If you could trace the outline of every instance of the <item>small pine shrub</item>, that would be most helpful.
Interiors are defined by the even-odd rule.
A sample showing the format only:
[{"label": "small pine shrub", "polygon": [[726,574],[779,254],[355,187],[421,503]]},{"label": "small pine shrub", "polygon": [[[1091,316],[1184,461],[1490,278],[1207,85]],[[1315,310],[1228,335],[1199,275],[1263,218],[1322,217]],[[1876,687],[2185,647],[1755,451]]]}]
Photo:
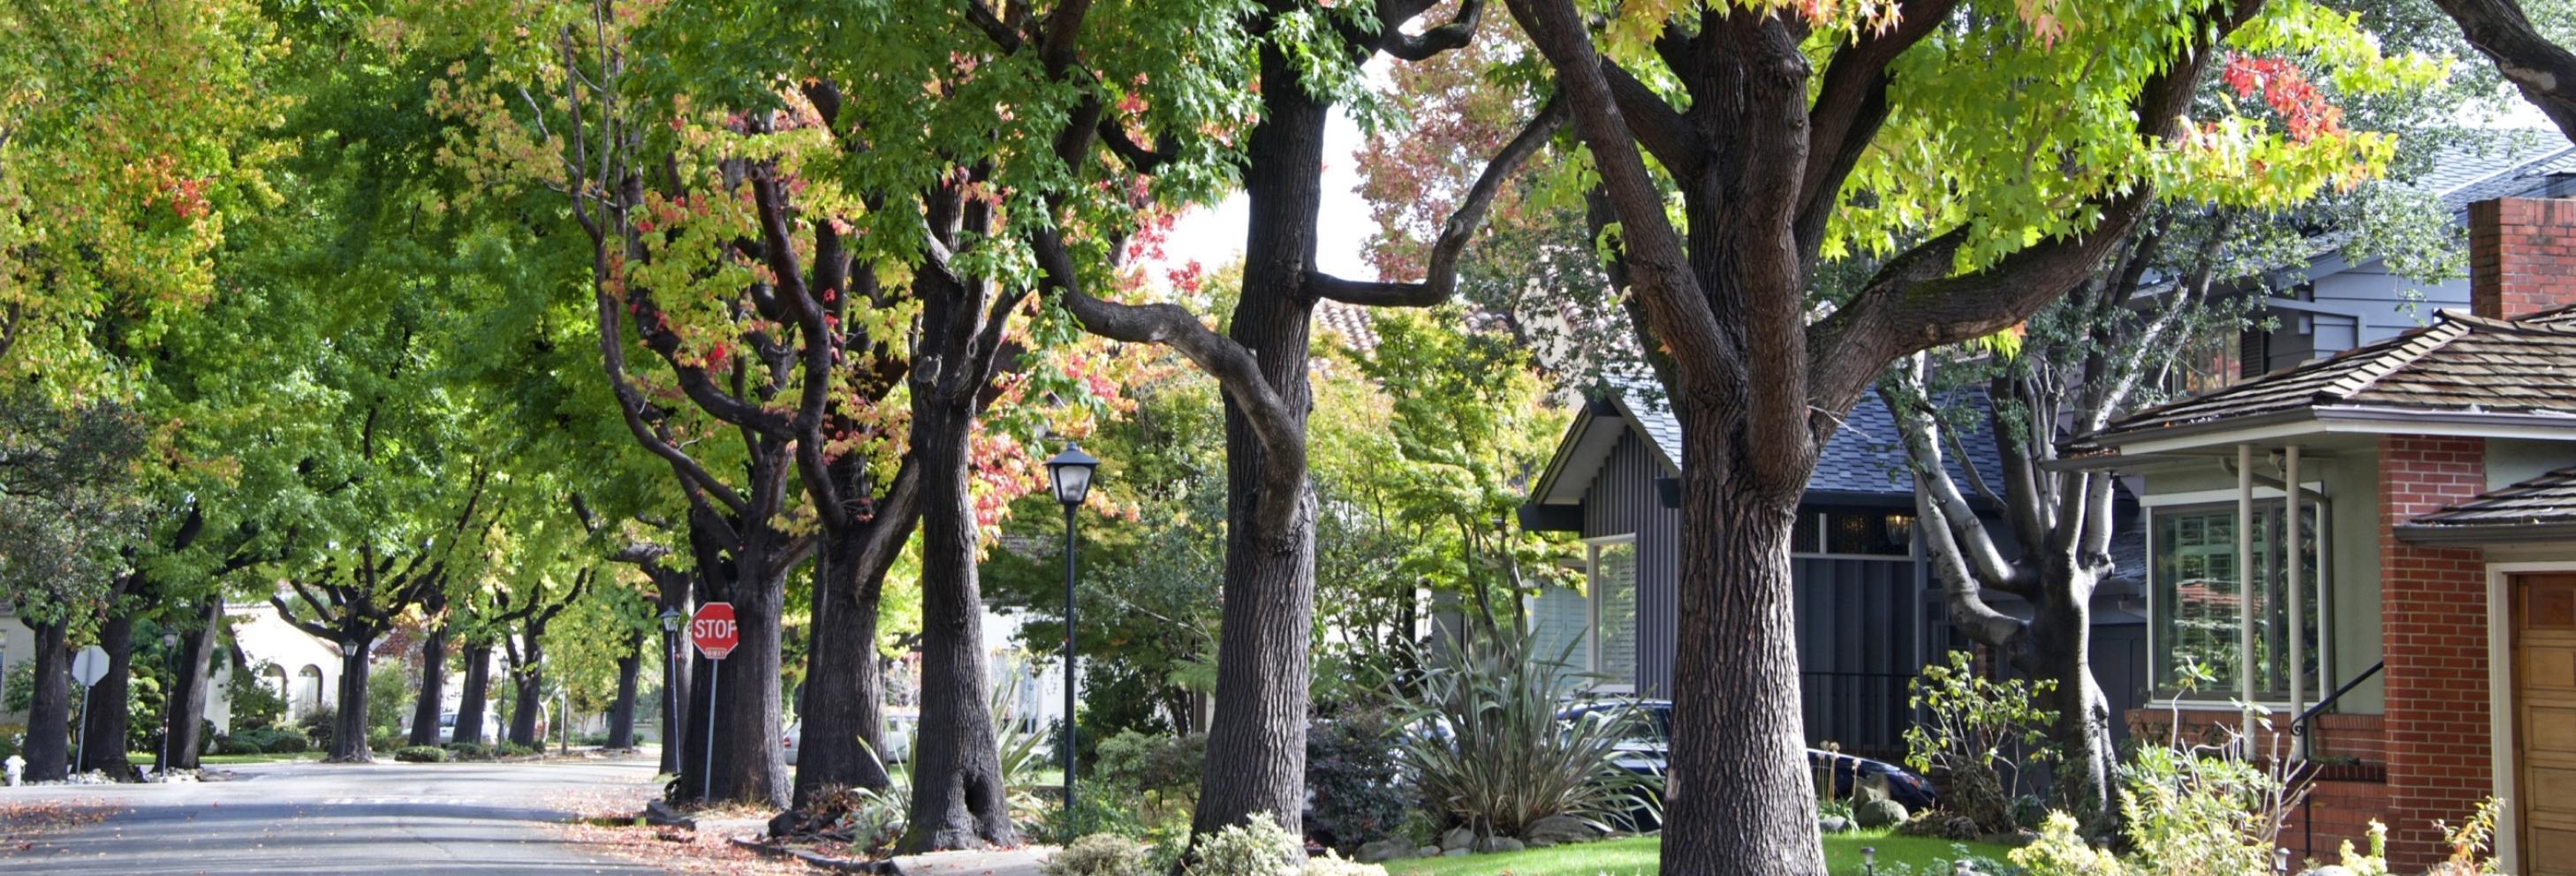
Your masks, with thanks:
[{"label": "small pine shrub", "polygon": [[451,743],[442,747],[456,760],[489,760],[492,756],[491,751],[485,746],[478,743],[468,742],[464,743]]},{"label": "small pine shrub", "polygon": [[393,754],[396,760],[405,762],[426,763],[442,763],[448,759],[448,752],[444,749],[433,746],[408,746],[400,749]]},{"label": "small pine shrub", "polygon": [[1042,868],[1043,876],[1155,876],[1148,849],[1136,841],[1113,834],[1094,834],[1076,839],[1052,857]]}]

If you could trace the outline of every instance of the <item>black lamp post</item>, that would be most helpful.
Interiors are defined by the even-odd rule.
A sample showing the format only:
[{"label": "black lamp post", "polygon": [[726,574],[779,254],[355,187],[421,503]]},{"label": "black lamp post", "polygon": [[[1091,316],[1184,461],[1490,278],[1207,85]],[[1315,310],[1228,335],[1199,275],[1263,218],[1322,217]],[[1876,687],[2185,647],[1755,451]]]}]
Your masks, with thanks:
[{"label": "black lamp post", "polygon": [[170,688],[164,691],[164,729],[160,754],[155,764],[156,770],[166,781],[170,766],[168,762],[171,750],[171,735],[174,730],[173,714],[171,697],[177,694],[176,658],[175,649],[180,638],[175,632],[165,628],[160,637],[164,652],[165,673],[171,682]]},{"label": "black lamp post", "polygon": [[1075,794],[1075,716],[1077,695],[1075,626],[1076,510],[1086,497],[1099,461],[1070,443],[1065,449],[1046,461],[1053,492],[1065,513],[1065,576],[1064,647],[1065,701],[1062,750],[1064,810],[1069,818],[1074,810]]},{"label": "black lamp post", "polygon": [[674,636],[684,616],[674,608],[667,608],[658,616],[664,636],[666,701],[663,705],[662,735],[663,762],[666,772],[678,774],[679,756],[674,738],[676,705],[676,665],[679,655]]}]

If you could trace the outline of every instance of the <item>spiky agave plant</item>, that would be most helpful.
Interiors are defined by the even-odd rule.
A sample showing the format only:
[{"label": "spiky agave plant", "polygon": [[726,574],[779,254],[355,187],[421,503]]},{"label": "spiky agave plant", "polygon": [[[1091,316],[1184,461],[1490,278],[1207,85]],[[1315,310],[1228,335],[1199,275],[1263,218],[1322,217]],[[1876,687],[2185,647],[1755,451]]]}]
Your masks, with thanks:
[{"label": "spiky agave plant", "polygon": [[1408,735],[1400,757],[1418,776],[1425,806],[1486,836],[1516,836],[1533,823],[1552,816],[1572,816],[1607,832],[1633,812],[1658,808],[1663,792],[1661,775],[1635,773],[1619,765],[1622,742],[1656,732],[1637,709],[1587,709],[1569,720],[1559,716],[1584,689],[1587,676],[1568,665],[1569,647],[1551,655],[1539,653],[1532,633],[1505,628],[1488,635],[1449,640],[1409,695],[1399,695],[1418,731]]}]

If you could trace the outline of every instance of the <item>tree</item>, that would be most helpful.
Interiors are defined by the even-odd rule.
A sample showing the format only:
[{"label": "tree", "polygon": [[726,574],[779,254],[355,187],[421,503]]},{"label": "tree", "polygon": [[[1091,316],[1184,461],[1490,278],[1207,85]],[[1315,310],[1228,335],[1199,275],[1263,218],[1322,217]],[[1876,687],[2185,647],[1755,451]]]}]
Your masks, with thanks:
[{"label": "tree", "polygon": [[[2091,274],[2160,195],[2272,204],[2366,172],[2387,144],[2365,135],[2294,140],[2226,121],[2187,124],[2199,79],[2227,45],[2252,53],[2291,48],[2290,35],[2342,20],[2300,3],[2188,3],[2071,7],[1922,1],[1885,4],[1631,6],[1596,28],[1567,0],[1513,0],[1513,15],[1540,50],[1600,183],[1590,194],[1615,238],[1606,274],[1640,303],[1640,334],[1682,428],[1682,511],[1672,753],[1663,866],[1685,872],[1823,873],[1800,730],[1787,542],[1794,511],[1821,446],[1888,363],[1923,349],[1985,336],[2014,325]],[[1858,250],[1873,256],[1865,281],[1830,301],[1809,296],[1822,264]],[[2359,68],[2377,53],[2348,41],[2339,56]]]},{"label": "tree", "polygon": [[91,634],[104,619],[102,610],[131,577],[121,549],[140,533],[140,511],[133,478],[138,456],[143,453],[149,429],[129,409],[105,402],[66,410],[22,385],[0,393],[0,591],[10,594],[13,611],[33,632],[35,684],[28,714],[25,746],[26,776],[39,781],[62,779],[69,765],[70,662],[74,636]]},{"label": "tree", "polygon": [[2433,0],[2460,27],[2469,43],[2493,60],[2503,77],[2571,139],[2576,142],[2576,51],[2569,50],[2567,41],[2576,37],[2567,24],[2576,18],[2576,8],[2559,0],[2530,0],[2540,15],[2528,15],[2521,0]]},{"label": "tree", "polygon": [[[1227,406],[1228,525],[1215,713],[1193,832],[1207,834],[1266,811],[1294,833],[1300,820],[1311,672],[1316,502],[1309,480],[1306,435],[1312,392],[1307,372],[1312,308],[1324,298],[1365,306],[1431,306],[1453,297],[1457,255],[1469,244],[1502,178],[1536,150],[1564,116],[1553,104],[1505,145],[1442,229],[1421,282],[1364,282],[1330,276],[1314,268],[1324,126],[1334,106],[1365,93],[1359,66],[1381,52],[1412,61],[1470,42],[1485,4],[1461,2],[1451,20],[1418,33],[1404,29],[1432,3],[1390,0],[1317,9],[1281,2],[1241,11],[1241,21],[1196,28],[1170,39],[1207,46],[1240,36],[1255,67],[1244,73],[1260,102],[1253,128],[1243,136],[1243,189],[1252,206],[1241,292],[1222,335],[1181,305],[1116,303],[1093,291],[1108,285],[1117,247],[1071,240],[1054,228],[1037,228],[1031,237],[1038,263],[1063,306],[1087,331],[1118,341],[1167,345],[1218,381]],[[1129,98],[1080,71],[1111,56],[1080,52],[1060,13],[1025,33],[997,18],[987,25],[998,45],[1031,45],[1062,84],[1101,91],[1057,138],[1055,155],[1068,167],[1090,166],[1093,149],[1106,148],[1129,174],[1153,176],[1169,153],[1234,125],[1231,118],[1197,123],[1180,113],[1205,110],[1208,101],[1182,93],[1165,100],[1160,83],[1141,79],[1135,118],[1095,124],[1098,113]]]}]

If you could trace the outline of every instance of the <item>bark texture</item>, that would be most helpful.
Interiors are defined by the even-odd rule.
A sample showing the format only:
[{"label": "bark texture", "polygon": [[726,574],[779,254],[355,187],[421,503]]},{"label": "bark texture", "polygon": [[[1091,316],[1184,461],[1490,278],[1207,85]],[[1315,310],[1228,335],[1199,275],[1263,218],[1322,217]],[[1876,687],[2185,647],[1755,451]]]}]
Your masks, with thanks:
[{"label": "bark texture", "polygon": [[447,625],[444,620],[445,599],[442,593],[431,597],[426,607],[433,618],[420,644],[421,679],[405,744],[412,746],[438,746],[438,719],[442,713],[446,676]]},{"label": "bark texture", "polygon": [[70,766],[70,727],[72,686],[69,674],[71,654],[67,646],[67,625],[27,620],[33,639],[35,680],[22,755],[27,761],[24,774],[30,781],[51,781],[64,779]]},{"label": "bark texture", "polygon": [[333,763],[368,763],[373,761],[369,733],[367,690],[370,648],[362,647],[342,658],[341,674],[336,692],[337,702],[333,733],[326,761]]},{"label": "bark texture", "polygon": [[981,605],[976,568],[978,534],[968,493],[967,445],[972,422],[969,412],[927,398],[915,404],[914,452],[923,472],[921,710],[919,736],[912,753],[913,790],[909,825],[897,847],[907,852],[1017,845],[998,753],[998,738],[989,705],[988,655],[981,636]]},{"label": "bark texture", "polygon": [[2516,0],[2434,0],[2457,23],[2470,43],[2494,60],[2505,79],[2513,84],[2531,104],[2540,109],[2571,141],[2576,141],[2576,52],[2548,41],[2537,29]]},{"label": "bark texture", "polygon": [[[182,632],[174,675],[173,693],[166,701],[165,720],[169,729],[169,763],[171,769],[195,769],[200,767],[200,750],[205,740],[205,712],[208,701],[213,658],[222,623],[222,604],[220,598],[207,598],[189,610],[192,625]],[[238,674],[243,683],[255,683],[244,668]]]},{"label": "bark texture", "polygon": [[[124,781],[132,776],[126,750],[130,713],[128,706],[131,689],[132,617],[129,611],[116,610],[101,624],[99,645],[109,656],[108,672],[88,690],[85,720],[81,729],[83,741],[77,752],[76,772],[103,771],[111,780]],[[121,582],[116,593],[120,596],[128,585]]]},{"label": "bark texture", "polygon": [[487,704],[490,694],[490,666],[492,642],[469,639],[461,652],[463,671],[460,692],[460,704],[449,742],[481,744],[483,740],[483,725],[487,718]]},{"label": "bark texture", "polygon": [[618,659],[618,683],[616,697],[608,713],[608,726],[604,748],[612,750],[632,749],[636,743],[634,733],[640,672],[643,661],[642,651],[646,638],[639,635],[631,640],[628,653]]}]

